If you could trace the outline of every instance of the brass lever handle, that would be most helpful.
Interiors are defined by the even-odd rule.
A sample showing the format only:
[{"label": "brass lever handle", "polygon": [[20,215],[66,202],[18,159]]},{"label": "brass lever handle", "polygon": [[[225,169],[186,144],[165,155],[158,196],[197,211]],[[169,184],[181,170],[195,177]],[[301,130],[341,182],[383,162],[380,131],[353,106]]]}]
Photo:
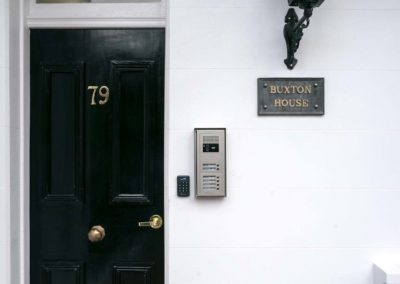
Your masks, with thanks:
[{"label": "brass lever handle", "polygon": [[153,229],[159,229],[161,228],[163,224],[163,220],[161,216],[157,215],[154,215],[150,217],[149,221],[145,222],[140,222],[138,223],[139,227],[151,227]]},{"label": "brass lever handle", "polygon": [[105,235],[105,230],[102,226],[98,225],[95,226],[94,225],[88,233],[88,237],[89,241],[93,242],[93,243],[102,241],[104,239]]}]

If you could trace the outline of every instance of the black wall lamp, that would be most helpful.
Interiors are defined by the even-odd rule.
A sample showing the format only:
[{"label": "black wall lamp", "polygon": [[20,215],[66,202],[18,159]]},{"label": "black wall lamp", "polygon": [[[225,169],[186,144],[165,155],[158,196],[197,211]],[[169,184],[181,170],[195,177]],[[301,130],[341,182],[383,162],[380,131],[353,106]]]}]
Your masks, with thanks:
[{"label": "black wall lamp", "polygon": [[304,16],[299,20],[294,8],[289,8],[285,18],[284,34],[286,42],[287,48],[287,57],[284,61],[287,67],[292,70],[297,64],[297,59],[295,58],[295,54],[298,48],[303,35],[303,30],[309,26],[311,16],[315,7],[319,7],[325,0],[288,0],[289,6],[295,7],[298,6],[299,8],[304,10]]}]

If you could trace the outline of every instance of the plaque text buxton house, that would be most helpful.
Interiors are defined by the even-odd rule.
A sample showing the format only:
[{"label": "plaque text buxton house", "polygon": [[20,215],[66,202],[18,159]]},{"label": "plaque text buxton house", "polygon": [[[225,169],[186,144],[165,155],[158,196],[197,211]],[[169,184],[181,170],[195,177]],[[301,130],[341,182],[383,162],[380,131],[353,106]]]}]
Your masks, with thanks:
[{"label": "plaque text buxton house", "polygon": [[324,115],[324,78],[260,78],[258,81],[258,115]]}]

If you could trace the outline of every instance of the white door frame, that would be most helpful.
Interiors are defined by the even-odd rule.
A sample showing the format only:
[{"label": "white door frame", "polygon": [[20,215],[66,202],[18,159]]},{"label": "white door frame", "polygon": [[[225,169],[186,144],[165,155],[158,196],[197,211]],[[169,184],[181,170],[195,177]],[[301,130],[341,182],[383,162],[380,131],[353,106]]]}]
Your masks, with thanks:
[{"label": "white door frame", "polygon": [[[168,103],[169,93],[169,36],[167,16],[167,8],[168,0],[132,0],[137,3],[111,4],[36,4],[34,0],[9,0],[12,5],[10,19],[14,28],[14,32],[10,32],[10,51],[11,61],[16,63],[11,69],[10,94],[17,95],[17,99],[10,103],[10,113],[14,113],[11,118],[19,130],[16,136],[19,146],[18,150],[11,154],[11,168],[15,169],[10,178],[17,181],[11,192],[11,275],[11,284],[30,284],[30,245],[29,214],[30,152],[30,75],[30,44],[29,29],[34,28],[126,28],[161,27],[166,28],[165,61],[165,90],[164,179],[164,185],[165,202],[164,217],[167,221],[169,217],[168,194],[168,163],[169,155],[168,151],[169,137],[168,131],[169,119],[169,107]],[[166,222],[165,231],[165,283],[169,283],[169,231],[168,222]]]}]

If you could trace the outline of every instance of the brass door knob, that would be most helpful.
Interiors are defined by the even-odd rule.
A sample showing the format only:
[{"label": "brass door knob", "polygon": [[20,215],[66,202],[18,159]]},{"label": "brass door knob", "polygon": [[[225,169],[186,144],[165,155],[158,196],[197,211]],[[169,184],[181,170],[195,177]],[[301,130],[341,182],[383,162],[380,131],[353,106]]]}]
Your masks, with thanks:
[{"label": "brass door knob", "polygon": [[105,230],[102,226],[98,225],[92,227],[88,234],[88,237],[89,241],[93,242],[93,243],[102,241],[104,239],[105,235]]},{"label": "brass door knob", "polygon": [[154,215],[150,217],[149,221],[145,222],[140,222],[138,223],[139,227],[151,227],[153,229],[159,229],[161,228],[163,224],[163,220],[161,216],[157,215]]}]

